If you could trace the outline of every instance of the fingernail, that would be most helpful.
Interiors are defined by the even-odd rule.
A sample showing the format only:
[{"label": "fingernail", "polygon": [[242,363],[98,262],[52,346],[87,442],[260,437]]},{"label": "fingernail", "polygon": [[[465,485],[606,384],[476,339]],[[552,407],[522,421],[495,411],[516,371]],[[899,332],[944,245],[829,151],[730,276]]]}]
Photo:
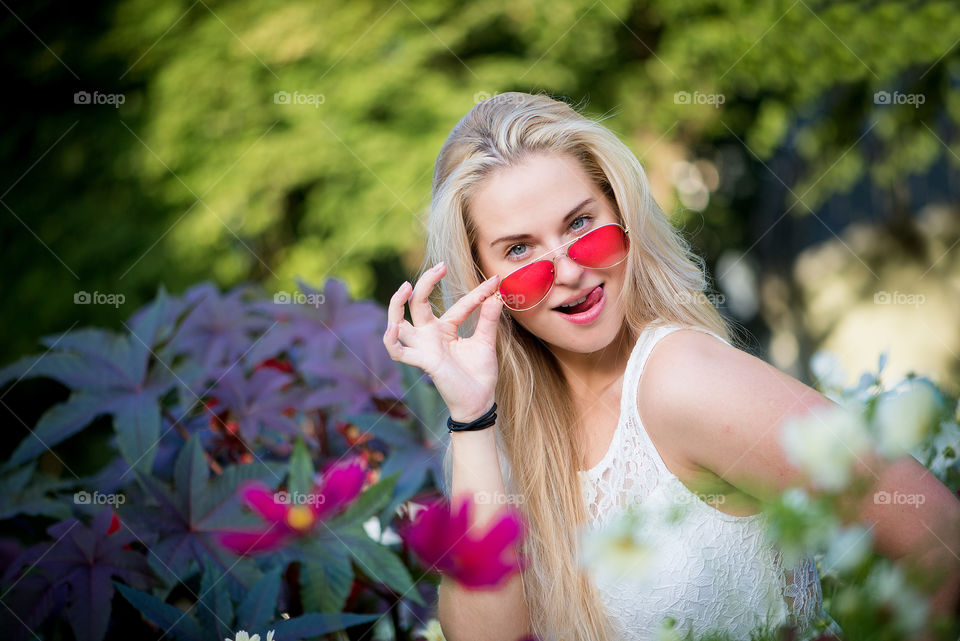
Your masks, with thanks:
[{"label": "fingernail", "polygon": [[444,261],[439,261],[433,268],[434,270],[438,270],[442,268],[444,264]]},{"label": "fingernail", "polygon": [[404,281],[404,282],[401,286],[401,288],[404,288],[411,284],[408,282],[410,281]]}]

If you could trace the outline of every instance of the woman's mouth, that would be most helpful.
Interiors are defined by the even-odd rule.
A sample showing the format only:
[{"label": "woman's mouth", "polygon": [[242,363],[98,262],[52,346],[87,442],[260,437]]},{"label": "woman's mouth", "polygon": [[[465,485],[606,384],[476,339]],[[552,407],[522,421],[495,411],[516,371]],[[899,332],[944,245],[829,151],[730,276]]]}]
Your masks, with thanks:
[{"label": "woman's mouth", "polygon": [[593,322],[599,315],[603,308],[605,300],[605,291],[602,283],[589,293],[584,300],[575,305],[567,307],[557,307],[552,309],[560,314],[566,319],[577,324],[588,324]]}]

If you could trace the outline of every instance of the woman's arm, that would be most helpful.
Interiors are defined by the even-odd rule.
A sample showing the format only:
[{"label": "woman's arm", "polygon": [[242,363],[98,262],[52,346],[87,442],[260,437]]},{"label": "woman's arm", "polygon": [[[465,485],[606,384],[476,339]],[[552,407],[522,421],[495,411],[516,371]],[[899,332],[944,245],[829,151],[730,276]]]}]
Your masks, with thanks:
[{"label": "woman's arm", "polygon": [[[830,399],[765,362],[698,330],[679,330],[663,338],[652,351],[640,381],[639,400],[648,430],[691,462],[714,472],[737,488],[761,500],[770,501],[789,486],[802,486],[813,495],[817,490],[805,473],[788,462],[779,440],[779,429],[786,417],[804,414],[817,407],[834,405]],[[854,456],[854,475],[867,481],[871,490],[849,507],[847,522],[860,521],[872,527],[878,553],[900,563],[916,562],[940,574],[941,582],[931,601],[932,613],[954,616],[960,594],[960,500],[917,460],[908,455],[890,462],[869,454]],[[876,502],[877,492],[908,494],[923,498],[908,503]]]},{"label": "woman's arm", "polygon": [[[445,638],[449,641],[472,639],[487,639],[501,641],[515,641],[530,634],[530,618],[519,574],[515,574],[498,590],[467,590],[446,576],[442,577],[439,593],[438,616]],[[452,470],[451,497],[485,494],[488,501],[474,501],[470,524],[485,529],[489,521],[502,506],[502,502],[494,498],[505,493],[495,442],[494,426],[485,429],[450,434],[452,451]],[[450,413],[454,420],[464,422],[472,420],[478,416],[462,416],[454,410]]]},{"label": "woman's arm", "polygon": [[[442,262],[425,272],[413,287],[406,281],[391,297],[388,312],[388,324],[382,340],[392,359],[423,369],[430,376],[455,421],[470,422],[481,416],[493,403],[498,373],[496,350],[496,334],[502,308],[502,300],[494,294],[498,281],[496,276],[482,283],[457,301],[437,319],[429,302],[429,294],[445,273],[446,268]],[[514,641],[528,632],[530,618],[519,577],[513,576],[502,588],[493,591],[467,590],[446,577],[442,578],[438,599],[438,619],[445,637],[450,640],[479,639]],[[454,503],[464,496],[483,494],[490,500],[505,491],[497,453],[494,425],[481,430],[451,434],[452,462],[451,497]],[[501,504],[500,500],[475,501],[470,526],[486,525],[493,513]],[[481,314],[473,334],[465,339],[458,335],[458,328],[477,307]],[[408,298],[412,324],[404,319],[404,306]]]}]

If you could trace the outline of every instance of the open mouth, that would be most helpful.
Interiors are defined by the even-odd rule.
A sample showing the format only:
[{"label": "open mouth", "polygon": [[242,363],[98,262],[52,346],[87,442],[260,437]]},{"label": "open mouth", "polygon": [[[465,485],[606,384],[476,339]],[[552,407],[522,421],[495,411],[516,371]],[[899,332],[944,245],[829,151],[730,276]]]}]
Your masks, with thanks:
[{"label": "open mouth", "polygon": [[586,311],[594,307],[603,297],[603,282],[588,294],[583,301],[575,305],[569,306],[560,306],[553,308],[556,311],[570,315],[578,314]]}]

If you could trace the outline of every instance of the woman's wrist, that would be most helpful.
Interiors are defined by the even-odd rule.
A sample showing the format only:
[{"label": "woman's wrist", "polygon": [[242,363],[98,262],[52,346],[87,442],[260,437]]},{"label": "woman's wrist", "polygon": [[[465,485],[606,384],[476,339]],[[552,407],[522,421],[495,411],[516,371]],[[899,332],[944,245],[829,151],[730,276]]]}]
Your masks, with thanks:
[{"label": "woman's wrist", "polygon": [[460,423],[468,423],[474,421],[482,416],[494,405],[494,399],[490,399],[486,404],[478,408],[463,408],[453,407],[449,408],[450,416],[453,421]]}]

